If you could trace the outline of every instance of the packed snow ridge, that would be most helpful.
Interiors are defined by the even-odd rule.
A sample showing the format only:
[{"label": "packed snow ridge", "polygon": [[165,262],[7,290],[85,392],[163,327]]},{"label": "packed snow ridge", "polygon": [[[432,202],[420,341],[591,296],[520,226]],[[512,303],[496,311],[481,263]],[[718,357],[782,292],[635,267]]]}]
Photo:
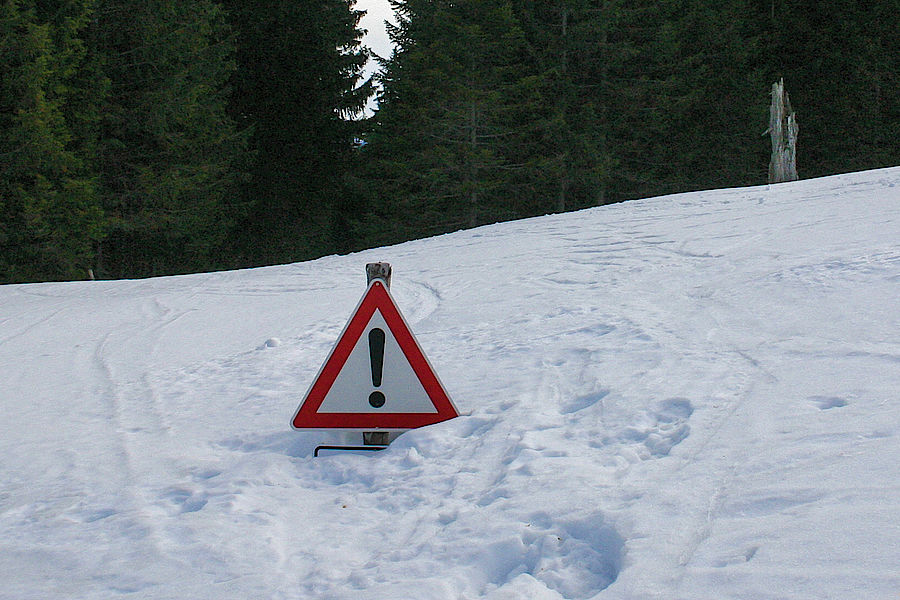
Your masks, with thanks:
[{"label": "packed snow ridge", "polygon": [[[900,579],[900,167],[778,185],[674,195],[495,225],[355,254],[256,270],[132,281],[1,286],[0,291],[0,553],[0,598],[302,598],[527,599],[897,598]],[[375,260],[394,265],[392,293],[462,417],[402,434],[385,452],[311,455],[316,445],[343,441],[342,434],[292,431],[289,421],[365,288],[364,265]]]}]

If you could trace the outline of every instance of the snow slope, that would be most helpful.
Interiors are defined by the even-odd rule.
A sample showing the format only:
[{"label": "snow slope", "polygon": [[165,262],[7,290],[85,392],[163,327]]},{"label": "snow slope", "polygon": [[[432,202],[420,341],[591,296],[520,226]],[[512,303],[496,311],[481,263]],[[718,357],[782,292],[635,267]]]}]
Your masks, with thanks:
[{"label": "snow slope", "polygon": [[[0,292],[0,598],[314,598],[519,599],[898,598],[900,579],[900,167],[780,185],[676,195],[491,226],[356,254],[257,270],[133,281],[1,286]],[[339,434],[292,431],[288,421],[365,288],[364,264],[378,259],[394,264],[393,294],[463,417],[402,435],[384,453],[311,456],[316,444],[338,441]]]}]

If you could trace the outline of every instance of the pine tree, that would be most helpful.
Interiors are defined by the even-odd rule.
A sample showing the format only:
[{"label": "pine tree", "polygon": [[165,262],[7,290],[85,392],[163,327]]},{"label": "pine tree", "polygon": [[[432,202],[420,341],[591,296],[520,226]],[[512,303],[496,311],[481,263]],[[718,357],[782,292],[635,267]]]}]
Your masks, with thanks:
[{"label": "pine tree", "polygon": [[33,1],[6,1],[0,8],[0,63],[4,72],[0,81],[0,281],[30,281],[86,277],[91,266],[94,245],[102,234],[102,214],[98,205],[96,187],[88,168],[76,151],[78,146],[66,117],[66,104],[72,94],[71,80],[84,60],[84,49],[78,37],[90,14],[90,3],[71,3],[56,13],[57,20],[47,20]]},{"label": "pine tree", "polygon": [[370,143],[364,150],[379,175],[387,180],[381,209],[399,223],[394,234],[404,237],[421,233],[435,233],[520,216],[515,197],[509,191],[526,167],[525,161],[516,161],[513,149],[523,130],[520,98],[526,89],[521,64],[525,42],[510,3],[475,0],[456,2],[433,2],[410,0],[393,2],[400,24],[389,31],[397,47],[385,65],[381,81],[383,89]]},{"label": "pine tree", "polygon": [[808,0],[759,4],[741,0],[685,0],[663,3],[646,0],[514,0],[487,3],[476,0],[394,0],[400,23],[390,31],[398,49],[383,65],[381,104],[362,154],[373,180],[383,184],[384,193],[371,207],[380,224],[390,224],[379,241],[408,238],[505,218],[680,191],[765,183],[768,152],[766,129],[770,83],[784,76],[802,123],[800,162],[806,175],[895,164],[898,158],[900,36],[891,18],[900,8],[897,0],[864,10],[854,5]]},{"label": "pine tree", "polygon": [[244,139],[226,113],[227,81],[233,70],[233,45],[221,6],[208,0],[102,0],[90,34],[92,49],[103,63],[103,72],[110,82],[110,90],[105,100],[98,145],[98,168],[102,176],[104,206],[109,219],[109,233],[102,246],[101,274],[108,276],[146,276],[227,266],[229,259],[218,254],[242,208],[236,201],[237,166],[244,147]]},{"label": "pine tree", "polygon": [[593,32],[580,47],[590,49],[590,39],[596,40],[595,58],[586,64],[586,82],[598,115],[596,135],[605,150],[603,180],[605,201],[618,201],[693,189],[764,182],[767,156],[759,134],[766,127],[755,100],[767,90],[763,73],[753,62],[758,52],[758,42],[741,29],[741,12],[734,3],[693,0],[665,3],[607,0],[594,9],[584,9],[596,17]]},{"label": "pine tree", "polygon": [[545,211],[554,210],[558,212],[605,203],[604,182],[609,165],[610,153],[606,143],[605,121],[607,114],[603,90],[608,74],[607,38],[611,20],[611,3],[600,4],[590,0],[519,0],[517,10],[527,41],[526,61],[531,93],[527,96],[528,113],[535,116],[521,150],[530,160],[531,175],[525,179],[534,186],[535,204]]},{"label": "pine tree", "polygon": [[229,111],[241,126],[253,130],[249,146],[253,154],[243,195],[253,206],[241,229],[246,263],[267,264],[297,260],[346,249],[355,243],[348,228],[354,212],[349,176],[364,123],[357,119],[372,93],[370,83],[361,79],[369,52],[361,46],[362,31],[357,27],[362,13],[354,9],[351,0],[280,0],[261,7],[236,0],[228,1],[231,22],[238,35],[237,70],[232,78],[233,96]]},{"label": "pine tree", "polygon": [[754,102],[757,97],[766,100],[765,93],[771,83],[766,81],[763,71],[755,64],[760,53],[759,41],[746,35],[741,27],[742,13],[733,3],[724,3],[719,0],[685,0],[679,3],[669,3],[663,15],[664,21],[653,47],[667,104],[659,122],[658,136],[665,144],[658,147],[653,172],[662,193],[752,184],[765,180],[767,160],[765,140],[761,135],[767,123],[767,112]]}]

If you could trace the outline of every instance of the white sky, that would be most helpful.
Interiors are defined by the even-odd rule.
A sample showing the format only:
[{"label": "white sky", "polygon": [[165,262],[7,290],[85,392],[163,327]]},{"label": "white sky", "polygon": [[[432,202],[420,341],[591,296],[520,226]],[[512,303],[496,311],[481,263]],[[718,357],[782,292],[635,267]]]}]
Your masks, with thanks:
[{"label": "white sky", "polygon": [[368,11],[361,21],[361,27],[369,32],[362,42],[380,56],[387,58],[391,50],[391,44],[384,27],[384,22],[387,18],[393,21],[393,15],[388,0],[358,0],[355,8]]},{"label": "white sky", "polygon": [[[393,14],[388,0],[358,0],[355,8],[367,11],[360,23],[360,27],[368,32],[363,38],[363,44],[370,48],[376,55],[385,58],[390,56],[392,46],[385,28],[385,20],[394,21]],[[370,114],[378,105],[373,97],[368,104],[367,110]],[[366,70],[367,74],[373,73],[378,66],[371,60]]]}]

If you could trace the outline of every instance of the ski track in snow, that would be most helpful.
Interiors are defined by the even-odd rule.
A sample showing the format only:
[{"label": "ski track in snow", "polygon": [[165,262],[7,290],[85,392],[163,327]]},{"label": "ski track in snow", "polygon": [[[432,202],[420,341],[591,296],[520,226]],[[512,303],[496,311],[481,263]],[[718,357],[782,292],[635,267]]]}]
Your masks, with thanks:
[{"label": "ski track in snow", "polygon": [[[0,397],[9,419],[0,444],[0,571],[9,575],[0,597],[289,598],[769,598],[880,597],[897,588],[897,461],[900,325],[896,291],[900,278],[898,168],[792,184],[684,194],[490,226],[342,257],[249,271],[131,281],[0,287],[0,355],[5,385]],[[384,453],[311,456],[315,445],[358,440],[342,433],[291,432],[288,421],[363,292],[365,263],[380,260],[394,264],[393,296],[462,413],[459,419],[403,434]]]}]

